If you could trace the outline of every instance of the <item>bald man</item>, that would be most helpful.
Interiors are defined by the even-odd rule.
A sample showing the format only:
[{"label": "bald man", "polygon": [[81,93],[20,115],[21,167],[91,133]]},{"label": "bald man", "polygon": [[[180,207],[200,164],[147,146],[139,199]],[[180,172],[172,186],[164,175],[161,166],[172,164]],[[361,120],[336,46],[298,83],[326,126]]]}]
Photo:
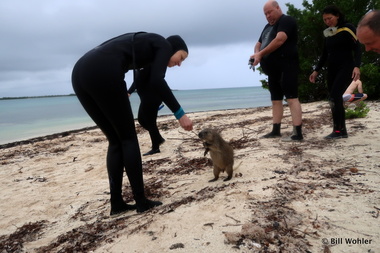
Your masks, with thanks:
[{"label": "bald man", "polygon": [[259,39],[254,48],[254,54],[249,58],[253,59],[253,66],[260,64],[264,72],[268,77],[269,90],[271,95],[272,107],[273,124],[271,132],[263,136],[263,138],[274,138],[281,137],[281,123],[283,116],[283,98],[285,97],[289,106],[291,114],[293,127],[293,134],[281,140],[286,141],[303,141],[302,126],[302,112],[301,105],[298,98],[298,83],[299,63],[297,47],[297,40],[298,40],[296,20],[292,17],[284,15],[277,1],[268,1],[264,6],[263,10],[268,23],[264,28]]},{"label": "bald man", "polygon": [[366,51],[372,51],[376,52],[380,54],[380,10],[374,10],[363,16],[363,17],[359,23],[358,26],[357,31],[357,35],[358,39],[365,47]]}]

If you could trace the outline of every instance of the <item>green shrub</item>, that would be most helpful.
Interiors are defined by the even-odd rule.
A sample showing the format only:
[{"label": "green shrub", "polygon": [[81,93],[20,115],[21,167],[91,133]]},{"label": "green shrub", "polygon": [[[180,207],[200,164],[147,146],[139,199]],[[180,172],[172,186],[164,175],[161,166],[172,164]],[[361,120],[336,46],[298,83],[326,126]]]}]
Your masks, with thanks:
[{"label": "green shrub", "polygon": [[352,109],[348,107],[346,109],[346,113],[345,115],[346,119],[361,118],[365,118],[370,110],[367,106],[367,104],[362,101],[361,101]]}]

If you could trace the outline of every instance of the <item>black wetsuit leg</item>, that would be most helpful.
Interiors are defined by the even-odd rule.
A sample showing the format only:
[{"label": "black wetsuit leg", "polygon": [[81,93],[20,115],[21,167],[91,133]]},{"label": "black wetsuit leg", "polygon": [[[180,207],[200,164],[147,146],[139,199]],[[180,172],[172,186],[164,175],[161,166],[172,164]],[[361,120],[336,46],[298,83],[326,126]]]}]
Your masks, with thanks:
[{"label": "black wetsuit leg", "polygon": [[162,100],[158,98],[154,92],[139,93],[141,101],[139,108],[138,116],[138,120],[142,127],[148,130],[151,139],[152,145],[152,150],[160,149],[159,148],[160,145],[164,140],[159,131],[157,124],[158,108],[161,104]]},{"label": "black wetsuit leg", "polygon": [[343,98],[342,96],[352,80],[351,76],[352,74],[353,67],[351,63],[338,66],[329,66],[328,77],[328,85],[330,100],[330,105],[332,113],[333,121],[333,131],[341,131],[346,132],[345,117],[345,111],[343,102]]},{"label": "black wetsuit leg", "polygon": [[108,139],[109,145],[107,155],[107,168],[109,179],[111,195],[111,209],[113,204],[117,205],[122,203],[122,198],[121,194],[122,190],[123,170],[125,168],[132,190],[136,202],[140,199],[145,199],[140,150],[135,128],[133,114],[126,89],[126,85],[123,78],[124,74],[116,73],[117,68],[112,60],[105,57],[88,55],[77,62],[73,70],[72,81],[74,90],[79,100],[86,111],[93,120],[99,127]]}]

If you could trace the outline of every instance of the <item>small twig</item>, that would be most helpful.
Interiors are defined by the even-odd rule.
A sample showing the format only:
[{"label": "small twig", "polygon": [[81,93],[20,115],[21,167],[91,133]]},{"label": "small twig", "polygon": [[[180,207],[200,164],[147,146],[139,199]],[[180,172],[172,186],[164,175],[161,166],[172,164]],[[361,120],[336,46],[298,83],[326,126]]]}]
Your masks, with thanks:
[{"label": "small twig", "polygon": [[233,220],[237,223],[238,223],[242,222],[226,214],[225,216]]},{"label": "small twig", "polygon": [[[178,132],[183,135],[191,136],[190,135],[190,133],[196,135],[194,136],[198,137],[198,134],[193,131],[189,132],[183,132],[179,130]],[[192,138],[190,137],[191,140],[195,139],[193,138],[195,137]]]},{"label": "small twig", "polygon": [[177,193],[182,192],[178,190],[179,191],[176,191],[172,193],[171,194],[171,195],[175,195]]},{"label": "small twig", "polygon": [[166,139],[175,140],[194,140],[194,138],[173,138],[169,137]]},{"label": "small twig", "polygon": [[303,231],[299,229],[293,228],[294,230],[302,233],[315,239],[316,239],[320,238],[314,234],[316,234],[316,232],[313,232],[309,233],[305,231]]},{"label": "small twig", "polygon": [[207,223],[202,226],[210,226],[213,230],[213,227],[214,223]]},{"label": "small twig", "polygon": [[344,227],[333,224],[329,224],[332,226],[343,229],[356,233],[357,233],[370,237],[371,237],[373,236],[365,233],[362,233],[358,231],[353,231],[355,230],[348,229]]},{"label": "small twig", "polygon": [[289,229],[288,226],[287,221],[286,223],[285,215],[283,218],[285,225],[286,228]]},{"label": "small twig", "polygon": [[242,226],[242,224],[240,223],[236,223],[238,224],[227,224],[222,226],[222,227],[235,226]]}]

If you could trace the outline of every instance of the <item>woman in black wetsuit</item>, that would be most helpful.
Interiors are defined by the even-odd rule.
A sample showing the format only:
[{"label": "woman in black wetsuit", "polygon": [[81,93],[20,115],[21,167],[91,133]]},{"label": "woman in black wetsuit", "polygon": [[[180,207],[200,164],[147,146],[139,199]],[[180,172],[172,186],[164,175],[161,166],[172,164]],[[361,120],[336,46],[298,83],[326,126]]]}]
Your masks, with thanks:
[{"label": "woman in black wetsuit", "polygon": [[330,139],[347,138],[348,136],[345,121],[345,112],[342,95],[352,81],[352,80],[357,81],[360,77],[361,49],[355,34],[356,33],[356,29],[353,25],[346,22],[344,16],[336,6],[331,5],[326,7],[323,11],[323,21],[329,27],[324,31],[325,41],[322,55],[315,69],[309,78],[310,82],[315,83],[318,73],[327,60],[328,66],[327,65],[328,72],[327,81],[330,99],[329,101],[333,118],[333,132],[325,137],[325,139]]},{"label": "woman in black wetsuit", "polygon": [[[106,161],[110,187],[111,199],[111,216],[117,215],[136,208],[138,212],[143,212],[155,206],[161,205],[161,202],[149,200],[145,196],[140,149],[135,129],[134,120],[124,79],[125,73],[132,69],[151,68],[149,79],[145,85],[155,86],[157,94],[173,112],[175,116],[179,121],[181,127],[188,131],[192,130],[192,122],[187,116],[174,96],[164,79],[167,67],[179,66],[188,54],[186,45],[180,36],[171,36],[167,39],[158,34],[150,33],[129,33],[111,39],[94,48],[81,57],[74,67],[72,75],[72,82],[74,90],[79,100],[86,111],[106,136],[109,143]],[[127,205],[122,198],[122,184],[124,167],[129,180],[136,205]]]}]

